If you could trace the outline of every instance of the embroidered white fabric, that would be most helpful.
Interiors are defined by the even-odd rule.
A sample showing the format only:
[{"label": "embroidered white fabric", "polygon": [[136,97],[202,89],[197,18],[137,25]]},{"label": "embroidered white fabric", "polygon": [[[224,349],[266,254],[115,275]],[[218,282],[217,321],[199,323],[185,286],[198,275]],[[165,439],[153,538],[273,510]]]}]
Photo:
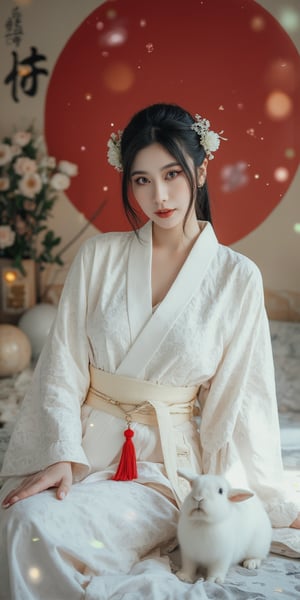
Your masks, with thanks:
[{"label": "embroidered white fabric", "polygon": [[[128,302],[127,282],[133,258],[130,252],[134,233],[98,235],[85,243],[70,269],[54,325],[38,362],[32,387],[26,396],[4,460],[2,475],[15,476],[39,470],[55,462],[65,460],[76,463],[75,479],[87,478],[75,484],[65,502],[59,503],[50,491],[29,499],[1,513],[0,572],[7,592],[9,571],[14,582],[17,598],[81,599],[85,588],[87,598],[132,598],[132,586],[137,579],[117,577],[112,573],[129,573],[138,559],[174,534],[177,511],[170,499],[170,487],[161,464],[161,448],[156,428],[135,425],[135,442],[139,464],[139,480],[133,484],[103,481],[114,472],[123,440],[124,422],[110,415],[97,415],[95,409],[81,409],[89,384],[88,363],[114,373],[133,343],[131,322],[139,308],[139,293],[146,293],[145,323],[152,316],[150,281],[143,270],[140,274],[140,288],[136,290],[136,305]],[[175,429],[182,440],[183,452],[189,452],[194,470],[225,473],[233,485],[251,487],[263,500],[276,527],[288,527],[299,509],[283,479],[271,344],[260,273],[252,261],[229,249],[220,245],[203,281],[145,368],[145,378],[151,381],[174,385],[202,385],[199,400],[201,408],[200,433],[196,424],[185,424]],[[190,277],[197,277],[197,251],[202,257],[206,245],[200,234]],[[162,600],[163,596],[151,595],[154,584],[145,579],[145,598]],[[92,451],[82,447],[82,426],[91,443]],[[1,497],[13,483],[10,478],[1,491]],[[146,245],[146,261],[150,261],[152,247]],[[173,590],[187,590],[184,584],[177,582]],[[197,586],[198,598],[206,598],[205,592]],[[37,581],[28,580],[28,572],[36,573]],[[102,573],[114,579],[104,579],[98,580]],[[94,590],[102,590],[108,590],[96,597]]]}]

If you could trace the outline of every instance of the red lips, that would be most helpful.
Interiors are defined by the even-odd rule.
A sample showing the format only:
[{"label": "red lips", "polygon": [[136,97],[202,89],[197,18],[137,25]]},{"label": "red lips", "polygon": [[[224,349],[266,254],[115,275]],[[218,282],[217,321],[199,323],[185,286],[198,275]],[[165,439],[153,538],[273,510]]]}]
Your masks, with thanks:
[{"label": "red lips", "polygon": [[155,212],[156,215],[161,218],[169,218],[175,211],[175,209],[163,209],[165,210],[160,210]]}]

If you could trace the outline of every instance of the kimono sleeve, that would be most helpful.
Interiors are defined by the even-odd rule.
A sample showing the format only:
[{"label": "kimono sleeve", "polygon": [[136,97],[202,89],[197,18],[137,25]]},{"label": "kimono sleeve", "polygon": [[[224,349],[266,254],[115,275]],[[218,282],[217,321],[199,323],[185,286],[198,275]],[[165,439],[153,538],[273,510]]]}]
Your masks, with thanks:
[{"label": "kimono sleeve", "polygon": [[250,263],[252,270],[239,280],[240,293],[235,289],[231,300],[239,316],[234,321],[232,334],[224,350],[223,355],[217,370],[206,389],[199,395],[202,408],[200,431],[203,467],[204,472],[224,473],[234,486],[239,487],[247,485],[260,497],[269,513],[273,525],[278,527],[289,526],[296,517],[298,510],[292,491],[288,491],[282,463],[280,435],[272,350],[269,326],[264,304],[263,286],[260,272],[254,263]]},{"label": "kimono sleeve", "polygon": [[78,463],[77,467],[85,472],[89,471],[89,464],[81,446],[82,433],[81,418],[81,405],[84,401],[89,384],[89,348],[86,330],[86,323],[90,265],[93,260],[91,243],[85,243],[75,258],[69,270],[59,304],[56,318],[40,356],[34,372],[32,384],[22,403],[21,411],[13,431],[3,464],[1,477],[27,474],[38,471],[56,462],[67,461]]}]

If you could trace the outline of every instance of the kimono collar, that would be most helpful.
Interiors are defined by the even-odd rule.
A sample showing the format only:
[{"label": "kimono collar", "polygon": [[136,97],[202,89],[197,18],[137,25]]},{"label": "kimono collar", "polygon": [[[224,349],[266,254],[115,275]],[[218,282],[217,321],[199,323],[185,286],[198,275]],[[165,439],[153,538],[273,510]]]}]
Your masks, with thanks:
[{"label": "kimono collar", "polygon": [[202,230],[167,294],[153,314],[152,307],[151,273],[152,253],[152,222],[148,221],[139,231],[139,238],[134,235],[132,239],[129,255],[127,278],[127,306],[132,345],[129,351],[117,369],[119,374],[135,377],[143,377],[146,366],[179,316],[195,294],[199,293],[201,283],[219,247],[218,242],[211,225],[207,222],[200,222]]}]

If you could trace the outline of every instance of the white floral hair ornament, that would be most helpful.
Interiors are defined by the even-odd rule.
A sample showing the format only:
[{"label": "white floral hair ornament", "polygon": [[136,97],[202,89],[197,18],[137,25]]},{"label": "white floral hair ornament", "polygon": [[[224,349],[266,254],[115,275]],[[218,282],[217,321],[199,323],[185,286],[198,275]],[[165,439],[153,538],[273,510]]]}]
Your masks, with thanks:
[{"label": "white floral hair ornament", "polygon": [[121,172],[123,170],[121,156],[121,147],[122,131],[120,130],[116,133],[112,132],[109,139],[107,143],[108,149],[107,156],[109,164],[114,167],[117,171]]},{"label": "white floral hair ornament", "polygon": [[[210,130],[210,121],[201,117],[198,113],[195,116],[195,122],[191,125],[191,129],[195,131],[200,136],[200,142],[204,149],[209,160],[214,158],[213,152],[214,152],[220,147],[220,140],[226,140],[228,139],[222,136],[223,130],[219,133]],[[115,168],[118,172],[122,172],[123,168],[121,154],[121,142],[123,131],[118,129],[118,133],[112,132],[107,143],[108,149],[107,156],[109,164]]]},{"label": "white floral hair ornament", "polygon": [[223,130],[219,133],[214,132],[209,130],[210,126],[210,121],[201,117],[198,113],[195,116],[195,122],[191,125],[191,129],[195,131],[200,137],[200,142],[204,149],[206,153],[209,160],[213,159],[214,155],[211,153],[217,151],[220,145],[220,140],[226,140],[228,139],[222,136]]}]

